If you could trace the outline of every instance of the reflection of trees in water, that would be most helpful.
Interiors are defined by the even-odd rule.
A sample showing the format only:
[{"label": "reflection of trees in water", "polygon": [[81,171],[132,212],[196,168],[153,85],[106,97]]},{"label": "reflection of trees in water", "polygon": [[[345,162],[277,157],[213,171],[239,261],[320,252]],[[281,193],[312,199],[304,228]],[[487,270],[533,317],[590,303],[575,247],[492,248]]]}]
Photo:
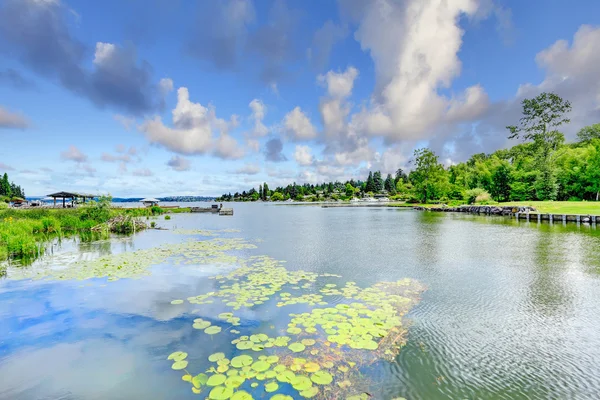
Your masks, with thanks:
[{"label": "reflection of trees in water", "polygon": [[545,316],[555,316],[563,314],[569,311],[573,304],[573,293],[566,280],[565,276],[568,267],[566,253],[575,249],[568,249],[560,237],[550,232],[540,232],[537,236],[537,240],[533,249],[533,265],[531,270],[532,276],[528,289],[528,305],[532,307],[534,311]]},{"label": "reflection of trees in water", "polygon": [[414,212],[417,224],[416,234],[413,242],[415,247],[414,252],[416,258],[419,265],[425,268],[429,268],[439,263],[442,252],[440,250],[441,238],[441,228],[445,215],[431,212]]}]

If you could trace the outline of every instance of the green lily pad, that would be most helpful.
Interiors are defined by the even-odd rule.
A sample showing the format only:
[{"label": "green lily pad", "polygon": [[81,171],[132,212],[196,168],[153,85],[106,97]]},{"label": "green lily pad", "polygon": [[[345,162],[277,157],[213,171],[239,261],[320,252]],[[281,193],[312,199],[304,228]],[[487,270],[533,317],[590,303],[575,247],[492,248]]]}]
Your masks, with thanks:
[{"label": "green lily pad", "polygon": [[188,353],[180,351],[177,351],[170,354],[167,359],[170,360],[177,361],[181,361],[188,357]]},{"label": "green lily pad", "polygon": [[230,398],[233,394],[233,389],[231,388],[226,387],[222,386],[217,386],[212,389],[209,394],[209,399],[216,400],[225,400]]},{"label": "green lily pad", "polygon": [[293,388],[299,391],[303,391],[313,386],[312,385],[311,379],[305,376],[300,375],[295,377],[296,378],[289,383],[291,383]]},{"label": "green lily pad", "polygon": [[303,343],[296,342],[289,345],[288,348],[289,349],[294,352],[300,352],[304,350],[305,349],[305,345],[301,344]]},{"label": "green lily pad", "polygon": [[208,358],[208,360],[212,362],[216,362],[225,358],[225,354],[221,352],[219,352],[217,353],[211,354]]},{"label": "green lily pad", "polygon": [[231,376],[227,378],[225,382],[225,386],[230,387],[235,389],[243,384],[245,380],[246,379],[240,376]]},{"label": "green lily pad", "polygon": [[270,368],[270,364],[268,362],[264,361],[260,360],[262,361],[258,361],[252,364],[252,369],[258,372],[263,372],[269,369]]},{"label": "green lily pad", "polygon": [[250,341],[241,341],[237,343],[236,346],[239,350],[244,350],[251,349],[254,345],[254,343]]},{"label": "green lily pad", "polygon": [[231,365],[235,368],[240,368],[246,366],[251,365],[253,361],[252,357],[248,355],[241,355],[235,357],[231,359]]},{"label": "green lily pad", "polygon": [[179,299],[175,300],[172,300],[171,303],[173,305],[179,305],[184,303],[184,301]]},{"label": "green lily pad", "polygon": [[303,339],[301,342],[303,345],[308,346],[314,345],[317,342],[313,339]]},{"label": "green lily pad", "polygon": [[242,390],[242,391],[235,392],[231,398],[231,400],[253,400],[253,397],[247,392]]},{"label": "green lily pad", "polygon": [[317,395],[319,390],[318,387],[314,386],[311,387],[301,392],[300,391],[300,395],[305,398],[311,398]]},{"label": "green lily pad", "polygon": [[206,374],[202,373],[200,373],[192,378],[191,382],[195,387],[199,388],[207,383],[208,377]]},{"label": "green lily pad", "polygon": [[321,370],[316,372],[311,375],[311,380],[317,384],[324,385],[330,384],[332,382],[333,378],[333,377],[330,373],[323,370]]},{"label": "green lily pad", "polygon": [[266,358],[266,361],[271,364],[276,363],[279,361],[279,357],[275,355],[271,355]]},{"label": "green lily pad", "polygon": [[181,370],[187,367],[188,363],[188,361],[182,360],[180,361],[178,361],[174,362],[171,368],[174,370]]},{"label": "green lily pad", "polygon": [[205,333],[210,335],[219,333],[220,331],[221,333],[221,327],[215,326],[210,326],[204,330]]},{"label": "green lily pad", "polygon": [[277,391],[279,388],[279,386],[277,382],[270,382],[266,384],[265,385],[265,391],[269,393],[272,392]]},{"label": "green lily pad", "polygon": [[227,379],[226,375],[220,374],[216,374],[209,377],[206,383],[209,386],[218,386],[224,383]]},{"label": "green lily pad", "polygon": [[211,322],[207,321],[203,321],[199,322],[196,322],[192,325],[194,329],[198,329],[200,330],[205,329],[211,325]]},{"label": "green lily pad", "polygon": [[269,399],[272,400],[294,400],[292,396],[285,395],[281,394],[276,394]]}]

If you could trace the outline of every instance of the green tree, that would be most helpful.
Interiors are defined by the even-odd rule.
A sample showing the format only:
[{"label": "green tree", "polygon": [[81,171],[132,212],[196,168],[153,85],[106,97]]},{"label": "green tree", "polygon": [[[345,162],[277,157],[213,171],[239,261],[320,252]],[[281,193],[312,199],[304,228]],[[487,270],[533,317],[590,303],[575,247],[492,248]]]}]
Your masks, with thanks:
[{"label": "green tree", "polygon": [[382,191],[384,187],[384,183],[380,171],[377,171],[373,174],[374,190],[375,193],[380,192]]},{"label": "green tree", "polygon": [[270,194],[268,186],[266,182],[264,182],[263,185],[263,195],[262,199],[266,201]]},{"label": "green tree", "polygon": [[365,192],[374,192],[376,191],[375,186],[375,184],[372,172],[370,170],[369,173],[366,183],[365,188]]},{"label": "green tree", "polygon": [[355,192],[355,188],[349,183],[346,183],[345,188],[345,193],[347,197],[353,197]]},{"label": "green tree", "polygon": [[3,196],[11,197],[12,195],[11,187],[10,182],[9,182],[7,173],[4,173],[2,178],[0,181],[0,195]]},{"label": "green tree", "polygon": [[490,193],[492,197],[497,201],[506,201],[510,198],[511,190],[511,184],[510,165],[507,161],[502,161],[494,171],[492,175],[492,180]]},{"label": "green tree", "polygon": [[510,133],[508,138],[521,138],[525,141],[532,141],[536,151],[537,177],[534,185],[537,196],[540,200],[554,200],[557,194],[556,175],[554,168],[554,154],[558,148],[564,141],[564,136],[556,128],[571,121],[564,115],[571,111],[571,104],[554,93],[543,93],[532,99],[526,99],[522,100],[523,114],[518,126],[506,126]]},{"label": "green tree", "polygon": [[388,174],[384,183],[384,189],[390,194],[394,195],[396,192],[395,188],[395,184],[394,179],[393,179],[391,174]]},{"label": "green tree", "polygon": [[438,163],[438,158],[433,151],[427,148],[421,148],[414,151],[414,159],[415,169],[410,173],[409,177],[415,189],[415,193],[421,202],[425,203],[428,201],[441,196],[444,184],[447,183],[447,176],[442,165]]},{"label": "green tree", "polygon": [[578,139],[582,142],[588,142],[594,139],[600,139],[600,123],[595,123],[597,124],[590,125],[582,128],[577,134]]},{"label": "green tree", "polygon": [[598,201],[600,197],[600,139],[593,139],[592,142],[593,148],[592,153],[589,159],[586,174],[586,179],[588,183],[587,187],[590,192],[595,192],[595,200]]},{"label": "green tree", "polygon": [[400,181],[404,182],[402,183],[406,183],[408,182],[408,178],[407,174],[402,170],[404,169],[398,168],[395,173],[394,184],[396,184]]},{"label": "green tree", "polygon": [[282,201],[284,198],[283,194],[280,192],[273,192],[270,198],[273,201]]}]

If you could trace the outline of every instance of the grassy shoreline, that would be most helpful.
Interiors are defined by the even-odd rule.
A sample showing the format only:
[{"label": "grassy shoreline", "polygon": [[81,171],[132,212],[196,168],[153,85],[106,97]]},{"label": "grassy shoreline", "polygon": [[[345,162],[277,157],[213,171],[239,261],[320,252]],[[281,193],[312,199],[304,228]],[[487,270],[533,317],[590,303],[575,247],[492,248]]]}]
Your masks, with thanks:
[{"label": "grassy shoreline", "polygon": [[168,213],[182,213],[189,212],[190,208],[164,209],[158,207],[127,209],[112,208],[109,202],[104,201],[76,208],[62,209],[43,208],[37,209],[18,209],[10,208],[0,209],[0,262],[9,259],[21,260],[25,263],[35,260],[43,251],[48,243],[56,239],[60,240],[64,238],[78,236],[81,240],[88,241],[106,237],[112,233],[129,234],[135,230],[136,219],[160,215]]},{"label": "grassy shoreline", "polygon": [[[593,202],[581,201],[577,202],[571,201],[524,201],[520,202],[505,202],[492,204],[492,205],[505,206],[532,206],[541,213],[554,214],[583,215],[595,215],[600,216],[600,202]],[[389,207],[414,207],[416,206],[428,208],[436,207],[440,207],[440,204],[424,204],[394,203],[390,203]]]}]

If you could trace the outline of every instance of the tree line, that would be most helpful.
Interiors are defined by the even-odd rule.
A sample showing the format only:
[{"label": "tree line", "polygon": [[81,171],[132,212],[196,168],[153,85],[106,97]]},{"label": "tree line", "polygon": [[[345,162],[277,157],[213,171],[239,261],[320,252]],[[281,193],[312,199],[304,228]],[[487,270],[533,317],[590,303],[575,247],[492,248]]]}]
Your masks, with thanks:
[{"label": "tree line", "polygon": [[7,202],[16,197],[25,199],[25,193],[21,186],[17,185],[9,180],[8,174],[5,172],[0,180],[0,201],[4,201]]},{"label": "tree line", "polygon": [[565,144],[565,137],[558,127],[569,122],[568,114],[571,110],[571,104],[554,93],[543,93],[534,98],[522,100],[522,117],[516,125],[507,126],[508,138],[519,139],[523,142],[508,149],[501,149],[489,154],[481,153],[472,155],[467,161],[444,167],[431,149],[423,148],[415,150],[408,175],[402,168],[384,178],[380,171],[370,172],[366,180],[335,181],[315,185],[295,183],[271,190],[267,183],[260,185],[258,191],[254,188],[240,193],[227,193],[220,197],[220,201],[278,201],[290,199],[301,200],[348,199],[382,194],[391,198],[415,202],[488,201],[569,200],[600,200],[600,123],[584,127],[577,133],[577,141]]}]

